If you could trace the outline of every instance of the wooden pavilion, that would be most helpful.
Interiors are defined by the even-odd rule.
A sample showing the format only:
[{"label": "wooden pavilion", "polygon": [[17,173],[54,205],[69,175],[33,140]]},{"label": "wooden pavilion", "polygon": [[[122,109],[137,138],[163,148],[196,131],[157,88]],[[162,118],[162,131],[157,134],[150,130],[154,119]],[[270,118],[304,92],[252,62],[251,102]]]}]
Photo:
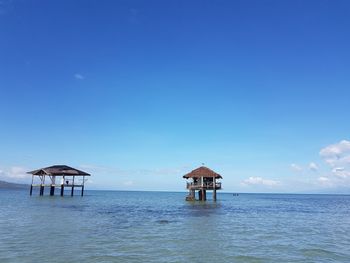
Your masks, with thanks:
[{"label": "wooden pavilion", "polygon": [[[45,187],[50,187],[50,196],[53,196],[55,192],[55,188],[60,188],[60,195],[63,196],[65,188],[70,188],[71,192],[71,196],[74,196],[74,188],[81,188],[81,196],[84,196],[84,191],[85,177],[90,175],[90,174],[74,168],[64,165],[56,165],[44,168],[28,172],[28,174],[32,174],[32,181],[30,189],[30,196],[33,192],[33,187],[39,187],[39,194],[40,196],[44,195],[44,191]],[[34,183],[36,177],[40,179],[39,183]],[[50,181],[46,182],[46,180],[47,179]],[[57,183],[57,179],[61,179],[58,181]]]},{"label": "wooden pavilion", "polygon": [[187,201],[192,201],[196,200],[195,191],[198,190],[199,201],[206,201],[206,190],[213,190],[213,200],[216,201],[216,191],[221,189],[221,182],[218,182],[217,179],[222,179],[221,175],[208,168],[204,166],[198,168],[183,176],[183,178],[192,180],[189,182],[187,182],[187,189],[189,190],[189,194],[186,198]]}]

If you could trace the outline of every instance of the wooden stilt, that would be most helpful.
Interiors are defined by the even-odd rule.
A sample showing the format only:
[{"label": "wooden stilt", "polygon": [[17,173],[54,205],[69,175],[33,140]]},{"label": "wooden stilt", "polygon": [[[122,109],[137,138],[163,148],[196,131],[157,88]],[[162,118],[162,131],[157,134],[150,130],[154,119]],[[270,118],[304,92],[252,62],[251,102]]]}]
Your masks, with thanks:
[{"label": "wooden stilt", "polygon": [[201,202],[202,200],[202,190],[199,190],[198,192],[199,198],[198,198]]},{"label": "wooden stilt", "polygon": [[84,196],[84,190],[85,180],[85,176],[83,176],[82,187],[81,192],[81,196]]},{"label": "wooden stilt", "polygon": [[64,184],[61,184],[61,190],[60,195],[63,196],[64,194]]},{"label": "wooden stilt", "polygon": [[40,187],[40,196],[43,196],[44,194],[44,187],[42,184]]},{"label": "wooden stilt", "polygon": [[50,196],[54,196],[55,188],[56,187],[52,186],[50,188]]},{"label": "wooden stilt", "polygon": [[33,187],[34,175],[32,175],[32,180],[30,190],[30,196],[31,196],[33,191]]},{"label": "wooden stilt", "polygon": [[45,183],[45,175],[42,176],[41,184],[41,188],[40,186],[41,190],[41,194],[39,195],[43,196],[44,194],[44,189],[45,185],[44,187]]},{"label": "wooden stilt", "polygon": [[56,180],[56,176],[49,176],[49,177],[51,180],[50,192],[50,196],[54,196],[55,188]]},{"label": "wooden stilt", "polygon": [[203,195],[202,198],[203,196],[203,201],[206,201],[206,190],[203,190]]},{"label": "wooden stilt", "polygon": [[217,197],[216,194],[216,179],[217,178],[213,177],[213,201],[216,201]]},{"label": "wooden stilt", "polygon": [[72,187],[71,192],[71,196],[75,195],[74,194],[74,188],[75,180],[75,176],[73,176]]},{"label": "wooden stilt", "polygon": [[191,197],[195,198],[195,190],[193,188],[191,191]]}]

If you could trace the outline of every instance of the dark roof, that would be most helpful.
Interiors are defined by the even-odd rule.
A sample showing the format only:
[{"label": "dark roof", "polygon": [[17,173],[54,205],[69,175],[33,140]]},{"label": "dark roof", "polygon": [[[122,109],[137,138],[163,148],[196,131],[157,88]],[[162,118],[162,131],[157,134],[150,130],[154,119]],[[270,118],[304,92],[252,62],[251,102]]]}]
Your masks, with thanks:
[{"label": "dark roof", "polygon": [[191,178],[208,177],[222,178],[222,176],[221,175],[206,167],[202,166],[198,168],[183,176],[183,178],[187,178],[185,179]]},{"label": "dark roof", "polygon": [[89,176],[91,175],[87,173],[77,169],[64,165],[56,165],[44,168],[43,168],[29,172],[27,173],[34,175],[48,175],[73,176]]}]

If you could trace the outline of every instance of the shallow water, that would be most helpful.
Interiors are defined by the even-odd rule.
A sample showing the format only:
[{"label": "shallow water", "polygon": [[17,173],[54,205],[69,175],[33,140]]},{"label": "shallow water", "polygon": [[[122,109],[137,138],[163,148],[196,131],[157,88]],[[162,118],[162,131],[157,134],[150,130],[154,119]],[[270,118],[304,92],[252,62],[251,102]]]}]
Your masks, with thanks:
[{"label": "shallow water", "polygon": [[71,197],[50,196],[39,197],[36,192],[31,198],[27,191],[17,190],[0,190],[0,262],[182,262],[342,262],[350,262],[350,196],[338,195],[288,195],[266,194],[242,194],[235,196],[228,194],[218,194],[218,202],[194,203],[184,201],[186,193],[144,192],[93,191],[87,191],[84,197],[77,196]]}]

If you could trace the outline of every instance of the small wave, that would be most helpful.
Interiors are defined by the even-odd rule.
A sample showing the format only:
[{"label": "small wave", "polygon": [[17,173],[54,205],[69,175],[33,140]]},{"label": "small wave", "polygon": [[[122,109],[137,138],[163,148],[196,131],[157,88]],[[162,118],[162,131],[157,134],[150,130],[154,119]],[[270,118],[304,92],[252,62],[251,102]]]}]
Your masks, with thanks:
[{"label": "small wave", "polygon": [[265,258],[262,258],[251,256],[240,255],[235,257],[235,261],[234,262],[246,262],[257,263],[264,262],[268,262],[270,261]]},{"label": "small wave", "polygon": [[161,220],[157,220],[156,222],[160,224],[168,224],[171,222],[168,220],[163,220],[165,219]]},{"label": "small wave", "polygon": [[304,256],[311,257],[329,257],[336,256],[336,253],[328,250],[317,248],[313,248],[309,249],[301,249],[302,252]]}]

